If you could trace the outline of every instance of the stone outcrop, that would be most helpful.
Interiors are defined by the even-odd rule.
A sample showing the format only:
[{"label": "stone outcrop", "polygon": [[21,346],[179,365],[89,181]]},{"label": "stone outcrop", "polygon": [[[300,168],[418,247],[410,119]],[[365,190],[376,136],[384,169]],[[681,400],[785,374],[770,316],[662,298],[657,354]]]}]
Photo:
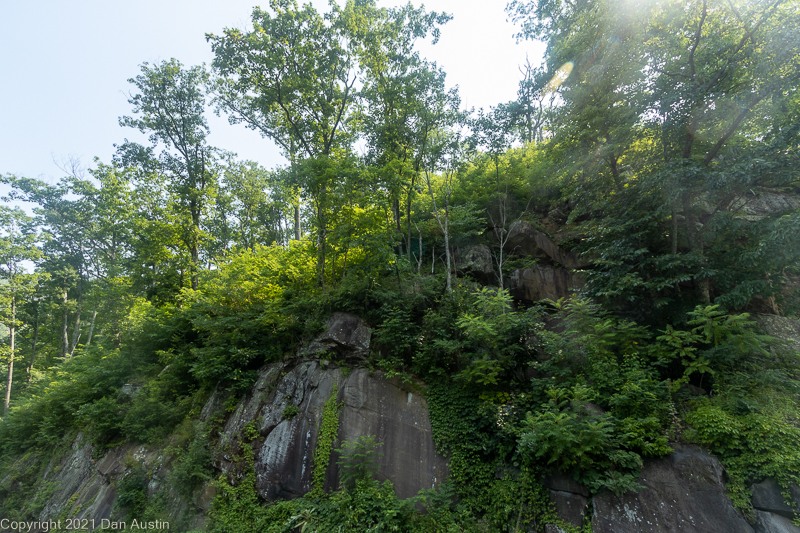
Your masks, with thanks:
[{"label": "stone outcrop", "polygon": [[762,329],[769,335],[779,340],[787,343],[787,347],[795,351],[800,352],[800,320],[768,314],[766,315],[754,315],[753,318]]},{"label": "stone outcrop", "polygon": [[754,533],[800,533],[800,527],[795,526],[789,518],[771,513],[755,510],[754,512],[755,518]]},{"label": "stone outcrop", "polygon": [[590,261],[573,252],[564,250],[551,240],[548,236],[534,228],[529,222],[519,220],[510,226],[508,238],[505,248],[507,252],[549,260],[569,269],[583,268],[589,266]]},{"label": "stone outcrop", "polygon": [[[721,207],[738,218],[753,222],[757,221],[774,214],[786,211],[800,209],[800,199],[795,195],[765,188],[755,188],[747,191],[744,195],[730,199]],[[692,200],[692,206],[701,213],[701,218],[716,212],[717,206],[709,198],[709,194],[702,194]]]},{"label": "stone outcrop", "polygon": [[306,356],[318,356],[322,354],[329,353],[356,363],[365,360],[369,353],[371,337],[371,330],[360,317],[348,313],[336,312],[328,319],[325,331],[312,341],[304,351]]},{"label": "stone outcrop", "polygon": [[795,196],[763,189],[765,190],[752,191],[740,198],[733,201],[728,210],[736,213],[739,217],[749,221],[758,221],[772,214],[784,211],[800,209],[800,200]]},{"label": "stone outcrop", "polygon": [[723,476],[723,468],[719,461],[699,448],[691,446],[676,446],[674,452],[666,457],[646,463],[639,480],[644,487],[637,493],[628,493],[618,497],[608,491],[593,497],[594,510],[592,529],[594,533],[660,533],[683,532],[706,533],[753,533],[754,529],[734,507],[726,492]]},{"label": "stone outcrop", "polygon": [[[215,467],[234,479],[242,474],[240,446],[252,446],[257,490],[262,498],[269,500],[299,497],[312,489],[315,452],[326,402],[333,398],[340,406],[336,444],[371,434],[379,444],[377,479],[391,481],[399,498],[407,498],[444,482],[449,471],[446,459],[435,451],[427,406],[419,383],[403,383],[363,368],[343,368],[328,361],[334,359],[362,357],[369,353],[371,331],[359,317],[338,312],[331,317],[324,332],[304,351],[317,358],[273,363],[262,368],[253,387],[227,415],[214,449]],[[773,479],[752,485],[754,513],[749,522],[735,509],[726,491],[721,463],[695,446],[677,446],[670,456],[646,462],[639,480],[642,490],[618,496],[608,492],[591,496],[586,488],[567,476],[556,474],[540,479],[548,490],[551,503],[563,522],[546,525],[545,532],[560,533],[565,526],[582,527],[592,509],[591,522],[594,533],[672,532],[735,533],[800,533],[800,528],[791,524],[795,509],[800,509],[800,488],[791,486],[787,502],[783,490]],[[98,521],[121,516],[116,506],[118,482],[138,464],[148,473],[147,496],[166,493],[170,516],[180,517],[193,528],[201,528],[215,493],[211,483],[198,488],[191,498],[181,498],[169,484],[171,459],[161,451],[131,444],[114,448],[98,458],[89,440],[79,433],[63,456],[21,458],[15,469],[38,469],[38,483],[50,490],[39,517],[42,521],[66,515]],[[800,322],[775,316],[757,317],[766,332],[800,346]],[[229,393],[217,389],[207,400],[199,416],[202,421],[222,414]],[[337,452],[332,453],[325,471],[325,490],[337,489],[340,477]],[[559,295],[531,292],[528,297],[537,299]],[[0,486],[13,486],[13,479],[0,480]],[[559,268],[541,264],[541,271]],[[546,286],[539,277],[536,287]],[[334,352],[335,358],[323,356]]]},{"label": "stone outcrop", "polygon": [[[306,361],[291,369],[282,376],[283,370],[279,364],[269,366],[262,371],[253,393],[239,403],[224,430],[224,438],[233,442],[248,420],[257,420],[262,441],[258,442],[255,456],[256,484],[260,495],[269,500],[297,497],[310,491],[314,466],[313,459],[325,404],[336,389],[341,410],[337,444],[364,435],[373,435],[382,445],[376,450],[383,454],[378,461],[378,480],[391,479],[400,498],[414,496],[420,489],[433,487],[445,480],[447,469],[446,459],[435,452],[425,399],[413,388],[387,379],[380,373],[371,374],[365,369],[355,369],[346,376],[340,368],[326,368],[316,361]],[[336,489],[338,484],[337,454],[333,453],[326,471],[326,489]],[[233,469],[232,457],[224,455],[219,466],[224,470]],[[293,406],[298,414],[288,417],[283,415],[288,406]],[[263,393],[271,387],[272,391],[268,396]]]},{"label": "stone outcrop", "polygon": [[[800,510],[800,487],[791,484],[786,491],[773,479],[768,479],[751,486],[753,497],[752,501],[755,518],[754,533],[800,533],[800,528],[792,524],[792,519],[796,516],[795,512]],[[782,493],[788,493],[788,500]]]},{"label": "stone outcrop", "polygon": [[455,260],[457,268],[460,272],[466,273],[486,283],[496,283],[496,277],[494,265],[494,260],[492,256],[491,249],[486,244],[478,244],[457,249],[455,256]]},{"label": "stone outcrop", "polygon": [[[92,521],[99,525],[103,519],[117,519],[122,511],[116,507],[118,481],[131,469],[131,464],[138,463],[149,472],[149,482],[147,488],[147,496],[152,497],[163,488],[167,489],[167,511],[171,517],[182,517],[192,529],[201,528],[205,522],[203,514],[175,494],[168,484],[168,459],[160,450],[152,450],[142,445],[125,445],[112,449],[96,460],[94,447],[83,434],[79,433],[72,442],[66,454],[34,459],[32,463],[18,466],[35,470],[40,466],[34,463],[39,460],[47,461],[37,480],[41,493],[36,498],[47,498],[36,520],[41,521],[56,520],[64,516]],[[41,531],[33,528],[33,532]]]},{"label": "stone outcrop", "polygon": [[519,269],[512,272],[508,279],[508,286],[513,297],[520,300],[535,301],[545,299],[556,300],[560,298],[569,296],[573,291],[581,288],[585,283],[583,276],[579,273],[572,272],[566,269],[549,265],[535,265],[531,268]]}]

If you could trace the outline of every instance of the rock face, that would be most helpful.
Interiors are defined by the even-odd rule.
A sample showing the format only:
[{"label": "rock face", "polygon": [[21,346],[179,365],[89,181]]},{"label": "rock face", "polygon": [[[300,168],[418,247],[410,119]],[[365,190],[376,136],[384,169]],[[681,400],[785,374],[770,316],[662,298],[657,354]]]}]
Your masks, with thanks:
[{"label": "rock face", "polygon": [[[115,507],[118,480],[129,470],[132,463],[137,462],[150,472],[150,479],[147,488],[147,497],[152,497],[162,488],[170,489],[167,480],[168,474],[166,458],[159,450],[151,450],[144,446],[128,445],[114,448],[98,459],[94,459],[94,447],[80,432],[75,438],[66,454],[61,456],[39,458],[48,461],[37,482],[45,496],[39,494],[36,498],[44,498],[45,502],[36,520],[41,521],[56,520],[64,516],[80,519],[93,520],[99,525],[103,519],[114,519],[120,516],[120,510]],[[204,516],[168,489],[167,496],[167,505],[170,516],[176,518],[183,517],[191,528],[201,528],[205,522]],[[24,468],[36,468],[37,464],[29,464]],[[18,517],[5,517],[13,520]],[[32,529],[35,533],[41,530]]]},{"label": "rock face", "polygon": [[772,214],[783,211],[800,209],[800,200],[796,196],[765,190],[754,193],[748,194],[732,203],[728,210],[738,213],[741,218],[750,221],[758,221]]},{"label": "rock face", "polygon": [[753,533],[754,530],[736,510],[727,495],[723,479],[723,469],[719,461],[700,449],[689,446],[677,446],[670,456],[646,463],[639,481],[645,488],[634,494],[630,493],[617,497],[608,492],[593,497],[594,515],[592,521],[593,533],[693,532],[698,533]]},{"label": "rock face", "polygon": [[568,296],[574,290],[580,289],[586,282],[581,274],[572,272],[564,268],[547,265],[534,265],[534,268],[517,269],[509,276],[508,285],[513,298],[529,301],[536,301],[544,299],[558,300],[559,298]]},{"label": "rock face", "polygon": [[459,271],[469,274],[482,281],[489,283],[496,282],[496,276],[494,266],[494,262],[490,248],[484,244],[470,246],[457,250],[456,257],[456,264]]},{"label": "rock face", "polygon": [[800,321],[795,319],[788,318],[775,315],[755,315],[753,318],[764,331],[769,335],[787,343],[789,348],[800,353]]},{"label": "rock face", "polygon": [[796,533],[800,532],[800,528],[794,525],[789,518],[771,513],[756,510],[754,511],[755,519],[755,524],[754,529],[755,533]]},{"label": "rock face", "polygon": [[357,362],[364,360],[369,353],[371,330],[360,317],[348,313],[336,312],[326,322],[326,330],[313,341],[305,350],[305,355],[313,356],[328,352],[332,352],[345,359]]},{"label": "rock face", "polygon": [[[370,374],[366,369],[355,369],[347,376],[338,368],[326,368],[316,361],[305,361],[285,372],[281,364],[270,365],[262,371],[252,394],[241,400],[225,427],[224,438],[233,441],[248,421],[256,419],[262,440],[258,442],[255,457],[256,485],[260,495],[269,500],[297,497],[310,491],[314,466],[313,461],[324,407],[336,387],[341,410],[336,448],[344,441],[371,434],[382,444],[376,451],[383,454],[378,461],[378,480],[391,479],[400,498],[412,497],[421,489],[435,486],[447,477],[446,459],[435,452],[425,400],[415,389],[387,379],[380,373]],[[338,484],[337,454],[333,452],[326,473],[326,489],[336,489]],[[232,457],[224,455],[219,465],[224,471],[233,468]],[[293,416],[285,416],[290,405],[298,413]]]},{"label": "rock face", "polygon": [[788,488],[789,502],[783,495],[784,490],[774,479],[767,479],[752,486],[754,515],[756,519],[754,529],[756,533],[800,533],[800,528],[792,524],[792,520],[795,516],[795,510],[800,510],[800,487],[793,485]]},{"label": "rock face", "polygon": [[556,244],[545,234],[537,230],[529,223],[525,221],[517,221],[510,226],[508,240],[505,248],[508,252],[551,260],[567,268],[583,268],[591,264],[588,260],[572,252],[565,251]]}]

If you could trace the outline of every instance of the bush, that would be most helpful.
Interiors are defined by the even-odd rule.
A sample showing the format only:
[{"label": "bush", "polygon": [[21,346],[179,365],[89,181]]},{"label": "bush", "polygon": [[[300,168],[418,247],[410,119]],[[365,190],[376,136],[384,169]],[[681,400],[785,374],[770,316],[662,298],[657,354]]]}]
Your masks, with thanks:
[{"label": "bush", "polygon": [[351,441],[344,441],[341,448],[334,450],[341,455],[337,463],[340,467],[340,485],[345,488],[352,488],[358,481],[371,479],[378,469],[377,459],[384,455],[374,450],[382,444],[375,441],[375,436],[361,436]]}]

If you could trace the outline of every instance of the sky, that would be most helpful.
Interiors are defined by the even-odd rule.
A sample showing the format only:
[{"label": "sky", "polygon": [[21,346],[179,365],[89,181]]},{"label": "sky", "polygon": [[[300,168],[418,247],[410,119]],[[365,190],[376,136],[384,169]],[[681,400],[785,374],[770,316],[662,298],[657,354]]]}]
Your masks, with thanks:
[{"label": "sky", "polygon": [[[141,62],[157,63],[174,57],[187,66],[210,62],[213,58],[205,33],[220,33],[227,27],[248,28],[254,0],[137,0],[133,2],[112,2],[107,0],[43,1],[4,0],[0,5],[0,174],[8,173],[54,182],[65,174],[58,165],[77,157],[84,167],[92,166],[95,157],[108,164],[115,150],[114,145],[128,139],[146,143],[144,136],[135,130],[118,126],[118,117],[132,113],[127,95],[132,87],[127,80],[139,74]],[[454,19],[444,26],[439,44],[419,46],[423,56],[438,63],[447,73],[448,86],[458,85],[464,107],[484,108],[514,99],[521,74],[517,68],[529,57],[532,65],[539,65],[544,46],[534,42],[515,43],[515,26],[506,20],[505,0],[429,0],[423,3],[428,10],[450,12]],[[269,168],[285,163],[274,143],[241,125],[231,126],[225,116],[217,117],[209,111],[210,144],[237,153],[240,159],[254,160]],[[388,7],[402,3],[394,0],[378,0],[379,6]],[[318,10],[327,10],[327,1],[313,0]]]}]

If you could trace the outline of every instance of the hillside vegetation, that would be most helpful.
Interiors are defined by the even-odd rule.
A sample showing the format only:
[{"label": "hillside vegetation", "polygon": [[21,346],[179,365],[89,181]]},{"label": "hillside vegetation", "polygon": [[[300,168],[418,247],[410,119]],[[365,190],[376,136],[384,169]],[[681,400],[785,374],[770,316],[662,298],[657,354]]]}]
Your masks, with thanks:
[{"label": "hillside vegetation", "polygon": [[[546,523],[560,523],[539,480],[547,473],[565,473],[595,493],[636,491],[644,460],[666,456],[678,442],[702,445],[724,463],[729,494],[740,511],[750,512],[750,484],[772,477],[784,486],[800,482],[797,348],[766,335],[753,319],[756,313],[797,317],[800,241],[800,4],[786,1],[601,2],[512,1],[506,11],[520,26],[520,39],[545,39],[549,46],[542,66],[523,68],[517,99],[488,110],[464,110],[440,67],[419,55],[414,42],[433,39],[449,16],[412,7],[378,8],[373,1],[350,1],[324,15],[288,0],[272,0],[269,10],[254,9],[252,29],[205,36],[216,57],[209,71],[173,60],[143,65],[131,85],[131,113],[119,122],[149,135],[153,145],[120,142],[115,158],[84,171],[76,164],[57,184],[5,173],[12,198],[33,204],[33,215],[1,206],[0,264],[6,400],[0,427],[0,517],[37,521],[55,488],[43,481],[52,458],[63,457],[79,434],[90,441],[96,457],[125,444],[141,443],[169,458],[169,486],[148,495],[149,472],[132,457],[116,488],[115,517],[173,521],[171,529],[217,532],[370,531],[543,531]],[[256,494],[251,426],[233,452],[217,446],[223,422],[266,364],[296,359],[334,311],[358,315],[374,330],[369,356],[357,364],[424,389],[437,448],[450,459],[449,481],[406,501],[374,478],[375,439],[337,442],[335,421],[319,430],[343,458],[339,490],[325,493],[321,482],[305,497],[266,503]],[[269,170],[208,145],[204,113],[211,106],[281,145],[290,164]],[[554,299],[525,298],[521,277],[544,267],[579,279]],[[554,246],[571,265],[525,248],[512,238],[525,227]],[[210,484],[216,489],[204,522],[192,522],[193,503]],[[222,411],[200,423],[200,411],[215,390],[228,398]],[[222,472],[220,453],[232,454],[236,468]],[[335,420],[336,401],[330,400],[325,420]],[[466,258],[482,249],[482,264]]]}]

